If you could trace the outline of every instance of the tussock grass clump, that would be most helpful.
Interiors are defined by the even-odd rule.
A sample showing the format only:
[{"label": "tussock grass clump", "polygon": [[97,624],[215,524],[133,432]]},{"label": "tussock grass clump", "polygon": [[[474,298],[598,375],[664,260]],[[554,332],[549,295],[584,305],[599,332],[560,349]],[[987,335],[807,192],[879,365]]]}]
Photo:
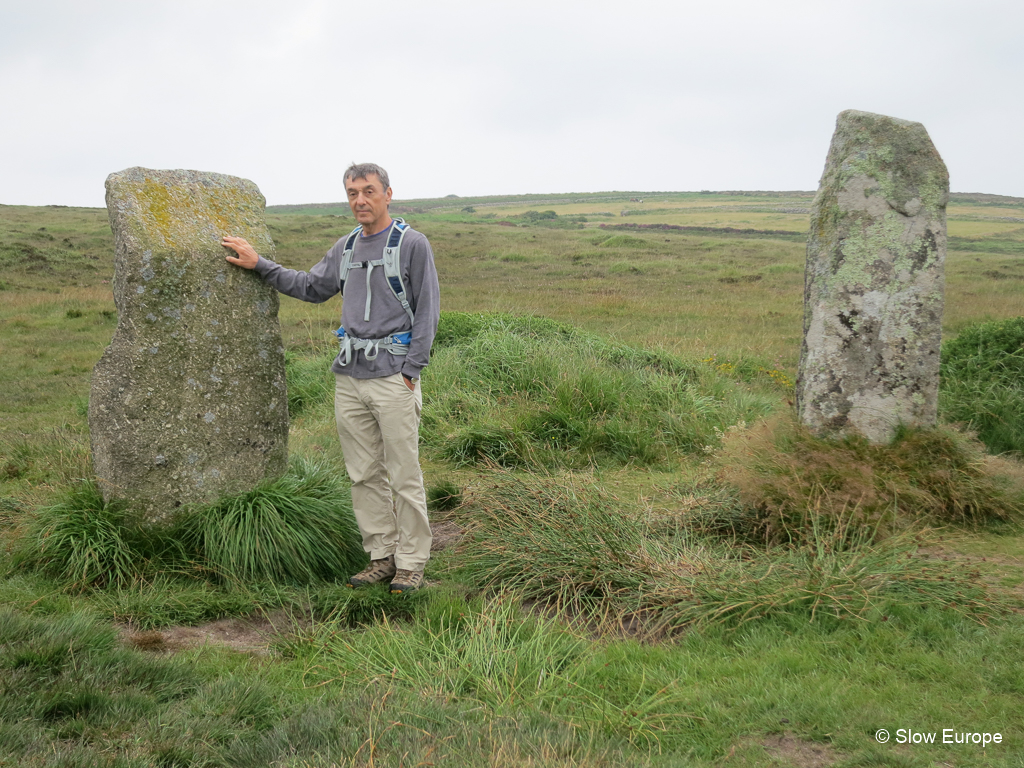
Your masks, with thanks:
[{"label": "tussock grass clump", "polygon": [[287,475],[264,482],[249,492],[228,496],[212,504],[194,506],[179,513],[170,524],[148,524],[123,504],[106,502],[94,481],[83,481],[56,504],[37,510],[14,538],[12,570],[32,570],[46,574],[70,590],[113,589],[129,599],[140,588],[136,601],[160,601],[157,586],[168,575],[229,581],[302,583],[351,575],[366,563],[347,488],[337,471],[325,464],[300,459],[293,462]]},{"label": "tussock grass clump", "polygon": [[1024,316],[1003,321],[982,323],[970,326],[942,346],[941,377],[939,402],[941,415],[948,421],[963,424],[968,429],[976,432],[980,440],[994,453],[1024,454]]},{"label": "tussock grass clump", "polygon": [[1024,514],[1024,473],[1012,463],[986,455],[982,444],[950,429],[902,429],[889,445],[873,445],[856,435],[837,440],[820,438],[791,420],[776,419],[748,429],[730,431],[716,460],[719,480],[737,489],[741,503],[751,512],[745,521],[736,519],[732,528],[744,538],[774,543],[806,540],[812,521],[840,530],[866,529],[878,537],[911,523],[971,525],[1017,520]]},{"label": "tussock grass clump", "polygon": [[340,480],[338,471],[324,463],[300,460],[293,463],[290,472],[279,478],[266,481],[249,492],[226,497],[213,504],[196,507],[186,512],[175,525],[176,532],[189,550],[201,553],[205,565],[224,578],[242,581],[273,581],[306,583],[320,579],[338,578],[359,570],[366,560],[347,489]]},{"label": "tussock grass clump", "polygon": [[672,725],[686,719],[671,683],[604,686],[604,659],[595,657],[589,638],[553,618],[525,610],[519,597],[504,592],[491,599],[468,602],[446,596],[425,602],[415,620],[407,623],[384,621],[359,633],[343,632],[329,622],[316,628],[303,642],[293,645],[293,651],[306,657],[316,676],[342,677],[368,686],[383,680],[438,699],[471,702],[488,714],[487,720],[529,713],[530,719],[552,715],[585,732],[602,732],[648,748],[655,746]]},{"label": "tussock grass clump", "polygon": [[426,447],[456,466],[487,462],[506,467],[570,467],[604,463],[654,465],[674,460],[677,453],[700,453],[718,441],[718,434],[732,424],[766,414],[778,405],[774,398],[754,393],[703,362],[690,364],[668,356],[613,344],[549,321],[501,316],[462,315],[452,319],[455,324],[435,354],[425,395],[422,438]]},{"label": "tussock grass clump", "polygon": [[72,487],[59,502],[36,511],[16,540],[11,564],[12,570],[36,570],[49,576],[73,590],[79,590],[128,584],[139,577],[158,550],[157,542],[147,533],[144,525],[123,505],[115,503],[106,504],[95,481],[82,481]]},{"label": "tussock grass clump", "polygon": [[957,564],[916,558],[917,544],[910,535],[895,535],[882,542],[872,542],[866,530],[847,519],[840,525],[826,518],[807,519],[808,528],[798,542],[767,548],[743,547],[686,534],[685,520],[673,531],[656,518],[585,485],[508,477],[465,503],[473,513],[466,536],[459,545],[460,574],[471,583],[498,589],[514,589],[527,597],[544,600],[606,626],[639,621],[651,632],[710,623],[736,624],[755,619],[791,617],[807,620],[875,617],[892,604],[942,607],[981,619],[1002,610],[1002,603],[990,594],[979,574]]}]

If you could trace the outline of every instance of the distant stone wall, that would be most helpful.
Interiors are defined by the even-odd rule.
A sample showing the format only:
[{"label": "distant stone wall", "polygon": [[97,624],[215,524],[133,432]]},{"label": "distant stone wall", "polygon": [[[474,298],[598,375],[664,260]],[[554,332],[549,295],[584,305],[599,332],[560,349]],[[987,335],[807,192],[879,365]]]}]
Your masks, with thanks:
[{"label": "distant stone wall", "polygon": [[252,272],[227,263],[220,239],[229,234],[244,237],[261,253],[272,256],[274,248],[264,221],[265,201],[255,184],[245,179],[195,171],[133,168],[108,176],[106,202],[115,241],[114,297],[119,321],[113,340],[94,369],[89,408],[89,423],[95,472],[107,499],[125,499],[156,521],[183,505],[212,500],[223,494],[249,489],[265,478],[283,473],[287,463],[288,416],[283,347],[279,328],[277,292]]},{"label": "distant stone wall", "polygon": [[821,183],[813,205],[808,239],[804,305],[804,336],[797,388],[797,407],[802,422],[822,434],[859,433],[873,442],[889,441],[898,425],[934,425],[936,418],[946,247],[946,206],[950,192],[947,169],[922,124],[853,110],[839,114]]}]

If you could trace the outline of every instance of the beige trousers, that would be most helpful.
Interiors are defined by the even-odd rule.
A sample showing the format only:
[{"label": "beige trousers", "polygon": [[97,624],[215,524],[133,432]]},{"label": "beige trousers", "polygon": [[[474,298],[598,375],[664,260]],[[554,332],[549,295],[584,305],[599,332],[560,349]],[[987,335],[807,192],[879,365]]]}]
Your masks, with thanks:
[{"label": "beige trousers", "polygon": [[422,407],[422,395],[417,381],[415,391],[409,390],[401,373],[382,378],[360,379],[336,373],[335,410],[339,437],[351,486],[353,508],[365,549],[372,559],[381,559],[393,553],[399,569],[421,570],[429,558],[432,537],[428,520],[423,478],[418,457],[418,432]]}]

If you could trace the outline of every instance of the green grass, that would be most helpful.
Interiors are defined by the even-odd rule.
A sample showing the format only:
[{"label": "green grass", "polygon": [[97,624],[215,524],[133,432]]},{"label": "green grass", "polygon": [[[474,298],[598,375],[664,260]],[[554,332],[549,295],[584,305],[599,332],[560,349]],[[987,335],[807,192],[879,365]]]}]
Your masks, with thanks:
[{"label": "green grass", "polygon": [[777,419],[746,430],[733,430],[725,438],[723,451],[716,457],[717,481],[734,489],[749,512],[745,519],[730,513],[731,532],[744,540],[797,541],[809,530],[808,519],[870,532],[870,539],[925,525],[983,526],[1001,523],[1020,523],[1024,518],[1024,474],[1016,463],[986,455],[985,445],[950,428],[900,429],[890,444],[873,445],[857,435],[840,440],[820,439],[790,417]]},{"label": "green grass", "polygon": [[521,594],[590,615],[590,620],[599,624],[630,617],[653,637],[693,625],[721,623],[734,626],[748,622],[796,616],[811,621],[866,619],[900,606],[936,607],[987,620],[1007,610],[1005,602],[988,588],[980,574],[955,563],[923,563],[913,556],[918,544],[910,534],[899,534],[879,543],[857,520],[809,519],[799,542],[765,548],[733,545],[698,535],[685,519],[667,520],[636,512],[618,500],[583,484],[557,484],[548,479],[529,480],[510,477],[469,502],[468,537],[460,547],[457,575],[470,583],[515,589]]},{"label": "green grass", "polygon": [[[991,459],[966,441],[912,437],[875,453],[847,444],[826,462],[818,448],[756,424],[760,415],[787,413],[800,341],[803,257],[810,193],[608,193],[399,202],[400,212],[432,239],[446,303],[433,360],[424,377],[424,464],[433,518],[454,523],[468,535],[428,563],[429,588],[411,596],[343,586],[358,557],[330,403],[337,304],[282,303],[294,451],[302,461],[284,481],[201,510],[158,532],[101,502],[83,479],[91,475],[85,415],[89,374],[117,324],[110,288],[112,245],[103,210],[0,207],[1,312],[6,350],[0,365],[0,546],[7,572],[0,580],[0,762],[31,766],[368,766],[372,765],[561,766],[786,765],[770,752],[779,737],[820,750],[835,765],[1019,766],[1022,743],[1021,538],[1011,519],[1016,458]],[[992,381],[1010,359],[972,341],[972,325],[1024,316],[1017,224],[1020,202],[967,195],[950,206],[942,412],[977,429],[996,396],[966,389],[951,400],[951,383]],[[152,631],[270,610],[291,618],[264,655],[208,647],[164,656],[122,644],[118,627]],[[306,269],[354,224],[343,206],[269,212],[279,262]],[[1005,744],[987,749],[879,746],[875,730],[961,728],[1004,733]],[[906,530],[875,540],[839,498],[856,486],[899,501]],[[780,486],[804,535],[765,542],[766,497],[781,505]],[[719,473],[729,464],[753,470],[774,491],[751,495]],[[744,453],[744,436],[763,433],[775,452],[760,464]],[[31,555],[14,571],[10,557],[28,542]],[[598,224],[655,225],[618,230]]]},{"label": "green grass", "polygon": [[212,504],[200,506],[183,514],[172,530],[187,549],[200,553],[203,565],[223,578],[242,582],[269,581],[305,583],[326,579],[345,578],[365,565],[367,560],[352,510],[346,483],[342,482],[339,469],[323,463],[297,462],[287,475],[266,481],[249,492],[231,496]]},{"label": "green grass", "polygon": [[777,398],[739,385],[711,365],[684,361],[622,345],[611,344],[560,325],[510,317],[469,315],[452,318],[459,331],[442,328],[444,334],[433,359],[422,433],[424,445],[455,466],[490,462],[507,467],[578,467],[604,463],[652,466],[676,463],[680,454],[700,454],[717,441],[716,433],[737,422],[765,416],[777,405]]},{"label": "green grass", "polygon": [[965,328],[958,337],[945,343],[942,350],[940,404],[943,416],[949,421],[962,423],[967,429],[975,431],[992,452],[1024,455],[1024,342],[1024,316],[998,322],[979,323]]},{"label": "green grass", "polygon": [[366,563],[346,486],[337,469],[322,462],[295,459],[286,475],[265,481],[252,490],[181,510],[169,524],[150,524],[120,503],[106,503],[94,481],[83,481],[71,488],[60,502],[37,510],[12,540],[11,571],[35,571],[51,577],[66,590],[114,588],[159,593],[154,584],[169,588],[166,577],[173,574],[185,579],[215,579],[237,584],[269,582],[300,583],[346,577]]}]

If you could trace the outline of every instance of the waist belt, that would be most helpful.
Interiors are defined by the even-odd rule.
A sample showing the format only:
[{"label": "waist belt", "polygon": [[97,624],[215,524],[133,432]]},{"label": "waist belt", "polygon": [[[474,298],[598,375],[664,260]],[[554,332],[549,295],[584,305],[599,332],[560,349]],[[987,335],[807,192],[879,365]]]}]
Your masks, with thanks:
[{"label": "waist belt", "polygon": [[348,365],[352,358],[355,351],[364,350],[364,357],[368,360],[374,360],[382,349],[394,355],[407,355],[411,341],[411,332],[404,332],[377,339],[364,339],[356,338],[347,334],[342,326],[335,332],[339,339],[341,347],[339,357],[339,361],[342,366]]}]

